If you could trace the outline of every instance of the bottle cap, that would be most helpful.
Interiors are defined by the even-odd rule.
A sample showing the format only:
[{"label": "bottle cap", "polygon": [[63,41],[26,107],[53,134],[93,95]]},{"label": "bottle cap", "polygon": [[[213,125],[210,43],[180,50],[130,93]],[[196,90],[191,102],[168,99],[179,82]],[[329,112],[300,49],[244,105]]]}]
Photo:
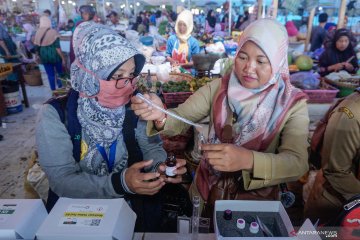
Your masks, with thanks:
[{"label": "bottle cap", "polygon": [[227,220],[231,220],[232,218],[232,211],[229,209],[228,209],[224,211],[224,219]]},{"label": "bottle cap", "polygon": [[245,220],[241,218],[237,219],[237,228],[242,229],[246,228],[245,227]]},{"label": "bottle cap", "polygon": [[259,232],[259,226],[257,222],[253,222],[250,224],[250,228],[249,229],[251,233],[255,234]]}]

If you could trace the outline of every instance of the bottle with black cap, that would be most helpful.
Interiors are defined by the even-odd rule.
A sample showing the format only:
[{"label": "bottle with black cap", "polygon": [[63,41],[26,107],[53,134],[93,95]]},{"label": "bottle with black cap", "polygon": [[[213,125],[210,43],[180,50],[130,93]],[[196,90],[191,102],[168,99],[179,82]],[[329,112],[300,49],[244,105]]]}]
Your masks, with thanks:
[{"label": "bottle with black cap", "polygon": [[176,176],[177,175],[173,172],[176,170],[176,158],[174,153],[169,153],[165,162],[166,167],[165,172],[166,176],[171,178],[175,178]]}]

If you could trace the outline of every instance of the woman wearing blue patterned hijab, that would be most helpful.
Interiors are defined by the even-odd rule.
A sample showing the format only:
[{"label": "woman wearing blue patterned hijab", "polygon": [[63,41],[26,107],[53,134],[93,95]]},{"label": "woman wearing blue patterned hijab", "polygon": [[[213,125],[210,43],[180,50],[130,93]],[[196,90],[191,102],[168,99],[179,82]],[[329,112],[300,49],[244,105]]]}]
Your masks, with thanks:
[{"label": "woman wearing blue patterned hijab", "polygon": [[[71,64],[71,81],[72,89],[68,95],[65,109],[60,109],[59,99],[50,100],[43,108],[37,127],[36,134],[39,156],[39,161],[49,180],[50,192],[58,196],[73,198],[117,198],[133,194],[152,195],[157,193],[165,184],[165,179],[160,176],[166,156],[159,136],[150,137],[146,135],[146,122],[137,119],[127,104],[133,94],[136,78],[144,65],[145,59],[130,43],[108,27],[91,22],[83,22],[74,30],[73,43],[76,60]],[[186,172],[184,160],[177,169],[177,174],[180,176]],[[62,121],[61,112],[65,110],[66,120]]]}]

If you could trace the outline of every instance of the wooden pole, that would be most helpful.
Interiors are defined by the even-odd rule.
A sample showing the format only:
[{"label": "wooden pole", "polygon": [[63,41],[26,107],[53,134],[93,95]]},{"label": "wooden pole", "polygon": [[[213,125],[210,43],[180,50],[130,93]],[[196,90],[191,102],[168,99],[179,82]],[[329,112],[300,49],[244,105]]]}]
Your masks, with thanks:
[{"label": "wooden pole", "polygon": [[229,34],[229,36],[231,36],[232,26],[232,0],[229,1],[228,17],[229,23],[228,22],[229,26],[229,30],[228,28]]},{"label": "wooden pole", "polygon": [[275,19],[277,18],[278,6],[278,0],[273,0],[273,9],[272,18]]},{"label": "wooden pole", "polygon": [[258,0],[258,6],[257,19],[261,19],[262,14],[263,0]]},{"label": "wooden pole", "polygon": [[310,13],[309,19],[308,22],[307,32],[306,39],[305,43],[304,52],[307,52],[308,51],[308,47],[310,40],[312,29],[314,16],[315,14],[315,9],[317,8],[313,8]]},{"label": "wooden pole", "polygon": [[338,20],[337,29],[343,28],[344,26],[344,20],[346,9],[346,0],[341,0],[340,8],[339,11]]}]

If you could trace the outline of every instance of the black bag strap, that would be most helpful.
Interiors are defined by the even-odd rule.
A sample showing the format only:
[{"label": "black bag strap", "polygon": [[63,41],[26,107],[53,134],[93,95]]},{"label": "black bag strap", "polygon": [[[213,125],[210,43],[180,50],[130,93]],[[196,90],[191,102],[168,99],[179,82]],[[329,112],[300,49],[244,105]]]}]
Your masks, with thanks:
[{"label": "black bag strap", "polygon": [[49,27],[45,32],[40,41],[40,48],[42,44],[45,37],[47,33],[50,29]]}]

